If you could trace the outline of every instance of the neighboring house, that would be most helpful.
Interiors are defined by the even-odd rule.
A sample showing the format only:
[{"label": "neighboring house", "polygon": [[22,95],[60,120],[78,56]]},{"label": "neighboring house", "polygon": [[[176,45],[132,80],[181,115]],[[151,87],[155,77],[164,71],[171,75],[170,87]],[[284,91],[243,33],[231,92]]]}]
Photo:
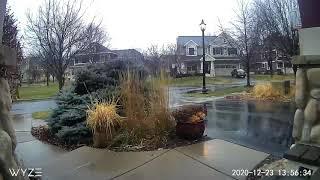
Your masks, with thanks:
[{"label": "neighboring house", "polygon": [[32,83],[39,82],[45,79],[45,72],[43,68],[39,65],[39,60],[35,57],[29,56],[28,58],[27,56],[20,66],[20,70],[22,78],[22,82]]},{"label": "neighboring house", "polygon": [[241,68],[241,62],[238,55],[239,51],[234,44],[229,42],[233,42],[232,38],[224,33],[222,33],[218,36],[205,36],[205,50],[206,54],[205,61],[205,67],[203,68],[202,59],[203,53],[203,47],[202,36],[178,36],[177,39],[178,62],[174,64],[173,63],[171,68],[176,68],[179,73],[186,74],[195,74],[202,73],[203,69],[205,70],[207,76],[224,76],[229,75],[233,69],[237,69]]},{"label": "neighboring house", "polygon": [[112,50],[109,49],[100,44],[96,43],[93,43],[88,49],[77,54],[72,62],[66,72],[66,77],[69,79],[73,79],[75,74],[78,70],[80,70],[90,64],[104,63],[105,62],[113,60],[122,60],[134,62],[134,63],[139,65],[143,65],[143,56],[141,53],[134,49]]},{"label": "neighboring house", "polygon": [[256,61],[254,69],[255,74],[270,74],[271,70],[271,65],[268,61],[268,56],[271,56],[272,64],[272,70],[274,74],[282,74],[293,73],[292,66],[292,65],[289,58],[284,55],[280,52],[275,49],[273,49],[269,55],[267,51],[264,52],[262,51],[259,56],[261,56],[256,58]]}]

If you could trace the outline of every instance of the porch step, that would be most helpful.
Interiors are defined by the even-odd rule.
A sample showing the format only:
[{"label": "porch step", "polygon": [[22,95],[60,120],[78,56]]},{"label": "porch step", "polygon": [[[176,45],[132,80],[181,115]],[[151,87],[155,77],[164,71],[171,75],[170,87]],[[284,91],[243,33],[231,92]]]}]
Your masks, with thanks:
[{"label": "porch step", "polygon": [[320,147],[311,146],[309,145],[297,144],[287,152],[284,154],[284,158],[301,163],[310,165],[315,166],[320,166]]}]

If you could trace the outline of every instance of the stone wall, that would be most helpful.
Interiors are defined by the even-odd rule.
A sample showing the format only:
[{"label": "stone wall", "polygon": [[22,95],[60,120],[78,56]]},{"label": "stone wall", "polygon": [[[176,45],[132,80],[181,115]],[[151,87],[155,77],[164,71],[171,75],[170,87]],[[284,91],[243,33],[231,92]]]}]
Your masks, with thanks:
[{"label": "stone wall", "polygon": [[6,0],[0,0],[0,180],[6,180],[25,179],[22,176],[18,177],[12,177],[9,171],[9,168],[13,168],[17,169],[18,167],[14,152],[16,145],[16,140],[15,133],[13,128],[12,123],[9,117],[9,113],[11,108],[11,103],[12,105],[10,90],[9,85],[7,79],[7,68],[15,64],[16,56],[16,52],[12,49],[1,45],[2,39],[3,20],[6,8]]},{"label": "stone wall", "polygon": [[15,153],[15,148],[17,143],[16,140],[15,132],[13,128],[11,119],[9,117],[12,102],[10,90],[8,82],[6,78],[7,74],[5,72],[9,60],[13,61],[16,59],[9,59],[13,56],[14,57],[15,52],[13,49],[5,48],[4,49],[2,45],[0,52],[0,150],[1,148],[0,155],[0,179],[10,180],[17,179],[23,179],[23,177],[13,177],[10,175],[9,168],[18,168]]},{"label": "stone wall", "polygon": [[315,144],[320,145],[320,64],[315,64],[320,62],[320,56],[300,56],[295,59],[294,63],[299,66],[296,76],[296,95],[295,100],[297,107],[294,119],[293,136],[296,140],[301,142]]}]

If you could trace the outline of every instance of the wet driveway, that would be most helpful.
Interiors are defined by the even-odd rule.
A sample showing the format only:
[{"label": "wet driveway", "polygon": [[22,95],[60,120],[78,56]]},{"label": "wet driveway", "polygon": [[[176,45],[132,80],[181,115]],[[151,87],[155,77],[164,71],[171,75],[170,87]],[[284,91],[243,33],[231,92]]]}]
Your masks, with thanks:
[{"label": "wet driveway", "polygon": [[56,107],[56,104],[54,100],[50,99],[50,100],[32,101],[25,101],[21,102],[13,103],[12,107],[11,112],[15,114],[32,114],[33,112],[46,111],[52,109]]},{"label": "wet driveway", "polygon": [[47,111],[56,107],[56,104],[54,100],[44,100],[40,101],[31,101],[19,102],[13,103],[11,111],[11,115],[13,123],[14,128],[16,132],[27,132],[31,130],[31,127],[40,125],[44,123],[43,121],[39,120],[33,120],[31,116],[33,112],[43,111]]},{"label": "wet driveway", "polygon": [[294,103],[281,103],[257,101],[246,101],[234,100],[220,99],[205,103],[208,110],[206,135],[212,138],[218,138],[239,144],[261,151],[275,155],[280,156],[290,147],[292,140],[291,136],[293,120],[295,109]]}]

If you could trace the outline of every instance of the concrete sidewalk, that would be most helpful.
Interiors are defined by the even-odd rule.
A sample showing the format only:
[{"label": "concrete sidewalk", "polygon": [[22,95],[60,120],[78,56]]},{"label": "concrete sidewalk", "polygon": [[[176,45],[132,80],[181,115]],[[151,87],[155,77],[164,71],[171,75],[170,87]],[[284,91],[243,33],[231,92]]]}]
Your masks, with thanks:
[{"label": "concrete sidewalk", "polygon": [[26,167],[43,168],[43,179],[57,180],[64,179],[93,179],[131,179],[135,180],[151,179],[155,180],[160,179],[172,180],[181,179],[186,180],[203,179],[213,180],[246,179],[242,176],[233,176],[233,170],[245,169],[251,170],[259,163],[266,158],[268,154],[250,149],[218,139],[214,139],[206,142],[201,143],[169,150],[164,150],[144,152],[115,152],[103,149],[97,149],[85,146],[67,153],[51,148],[43,148],[47,145],[36,140],[18,144],[18,153],[24,160]]}]

